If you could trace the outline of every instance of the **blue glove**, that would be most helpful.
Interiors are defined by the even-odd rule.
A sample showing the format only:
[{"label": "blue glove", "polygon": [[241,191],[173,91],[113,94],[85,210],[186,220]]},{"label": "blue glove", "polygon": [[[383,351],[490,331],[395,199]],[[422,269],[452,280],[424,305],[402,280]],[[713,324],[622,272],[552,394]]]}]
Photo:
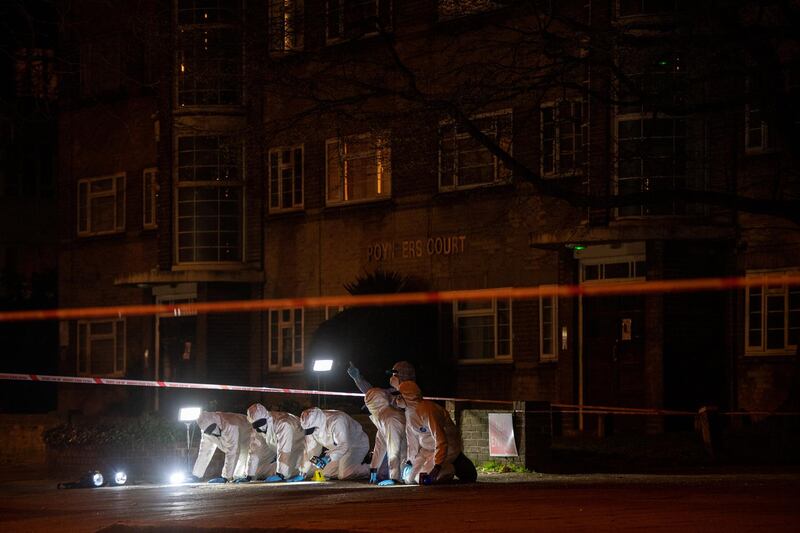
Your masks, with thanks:
[{"label": "blue glove", "polygon": [[285,481],[284,475],[280,474],[276,474],[266,478],[264,481],[266,483],[272,483]]},{"label": "blue glove", "polygon": [[369,483],[372,484],[376,484],[377,482],[377,469],[370,469]]},{"label": "blue glove", "polygon": [[305,481],[306,478],[304,474],[299,474],[286,480],[288,482],[300,482]]},{"label": "blue glove", "polygon": [[235,478],[233,482],[236,483],[247,483],[251,481],[252,479],[252,477],[250,476],[247,476],[243,477]]},{"label": "blue glove", "polygon": [[413,471],[413,466],[409,463],[407,463],[403,468],[402,472],[402,476],[404,480],[408,478],[408,476],[410,476],[412,469]]},{"label": "blue glove", "polygon": [[391,486],[396,484],[398,483],[394,480],[390,479],[385,479],[387,480],[380,481],[378,484],[378,486]]},{"label": "blue glove", "polygon": [[209,480],[208,483],[227,483],[227,479],[223,477],[218,477]]},{"label": "blue glove", "polygon": [[347,370],[347,374],[354,380],[358,379],[360,375],[360,372],[357,367],[353,366],[352,362],[350,362],[350,365]]},{"label": "blue glove", "polygon": [[320,456],[314,464],[319,468],[324,469],[326,465],[330,463],[332,461],[331,460],[330,456]]}]

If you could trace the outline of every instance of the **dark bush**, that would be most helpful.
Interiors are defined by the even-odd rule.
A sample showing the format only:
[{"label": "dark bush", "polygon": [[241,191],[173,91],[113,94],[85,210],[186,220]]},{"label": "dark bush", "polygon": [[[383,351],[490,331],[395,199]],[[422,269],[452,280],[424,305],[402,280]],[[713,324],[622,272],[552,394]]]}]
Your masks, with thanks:
[{"label": "dark bush", "polygon": [[97,448],[123,448],[131,450],[141,449],[168,448],[185,443],[185,425],[174,421],[168,421],[152,415],[145,415],[138,418],[89,420],[59,425],[44,432],[43,438],[47,446],[56,449],[65,449],[74,447],[89,446]]}]

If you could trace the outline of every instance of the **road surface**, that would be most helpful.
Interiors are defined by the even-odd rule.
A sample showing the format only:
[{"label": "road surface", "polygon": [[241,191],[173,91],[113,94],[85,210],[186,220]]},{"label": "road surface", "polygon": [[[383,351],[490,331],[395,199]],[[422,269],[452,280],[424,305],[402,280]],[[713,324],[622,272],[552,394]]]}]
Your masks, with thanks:
[{"label": "road surface", "polygon": [[221,529],[258,531],[373,532],[402,531],[469,532],[655,530],[688,531],[800,531],[800,476],[796,473],[740,473],[683,475],[606,475],[482,474],[477,484],[430,487],[374,487],[362,482],[336,482],[269,485],[138,485],[92,489],[57,490],[54,481],[14,480],[0,481],[0,532],[67,531],[96,531],[119,532],[142,531],[217,531]]}]

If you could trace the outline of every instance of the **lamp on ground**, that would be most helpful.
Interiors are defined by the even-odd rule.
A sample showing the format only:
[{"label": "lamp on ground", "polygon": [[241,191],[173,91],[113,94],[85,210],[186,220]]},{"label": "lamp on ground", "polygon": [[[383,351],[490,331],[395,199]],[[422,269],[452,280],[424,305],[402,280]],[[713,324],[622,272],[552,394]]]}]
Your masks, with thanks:
[{"label": "lamp on ground", "polygon": [[[317,389],[322,391],[320,384],[320,377],[321,373],[331,371],[333,364],[333,359],[314,359],[313,370],[317,376]],[[319,395],[318,397],[318,405],[320,402]],[[325,401],[324,397],[322,401]]]},{"label": "lamp on ground", "polygon": [[179,414],[179,420],[185,423],[186,427],[187,445],[187,472],[190,472],[190,448],[191,444],[190,429],[191,424],[198,418],[202,411],[201,407],[185,407],[180,409]]}]

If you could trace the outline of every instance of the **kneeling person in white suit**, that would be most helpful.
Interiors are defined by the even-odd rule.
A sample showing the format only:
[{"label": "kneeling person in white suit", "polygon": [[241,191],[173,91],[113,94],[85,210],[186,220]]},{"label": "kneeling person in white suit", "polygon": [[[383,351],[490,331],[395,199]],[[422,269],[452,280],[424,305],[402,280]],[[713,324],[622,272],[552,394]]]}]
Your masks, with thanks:
[{"label": "kneeling person in white suit", "polygon": [[[196,419],[202,433],[198,454],[192,473],[193,477],[197,480],[203,477],[216,449],[219,448],[225,455],[224,465],[220,477],[211,478],[208,483],[223,483],[247,477],[248,458],[251,452],[251,440],[255,438],[255,432],[245,416],[241,414],[220,412],[204,412]],[[267,446],[261,446],[255,448],[252,452],[258,455],[258,474],[269,475],[270,460],[267,456]]]},{"label": "kneeling person in white suit", "polygon": [[[301,471],[309,470],[310,467],[304,457],[304,446],[305,434],[298,417],[288,413],[267,410],[263,405],[257,403],[248,407],[247,418],[258,435],[258,439],[266,443],[270,448],[275,450],[275,472],[266,478],[265,482],[297,481]],[[252,465],[248,465],[248,473],[252,472]]]},{"label": "kneeling person in white suit", "polygon": [[[363,462],[369,451],[369,439],[360,424],[348,415],[340,411],[332,410],[324,410],[314,407],[304,411],[300,416],[301,425],[305,431],[305,453],[307,458],[318,457],[314,465],[322,469],[324,476],[329,479],[359,479],[368,477],[370,464]],[[322,447],[328,450],[323,456]]]}]

